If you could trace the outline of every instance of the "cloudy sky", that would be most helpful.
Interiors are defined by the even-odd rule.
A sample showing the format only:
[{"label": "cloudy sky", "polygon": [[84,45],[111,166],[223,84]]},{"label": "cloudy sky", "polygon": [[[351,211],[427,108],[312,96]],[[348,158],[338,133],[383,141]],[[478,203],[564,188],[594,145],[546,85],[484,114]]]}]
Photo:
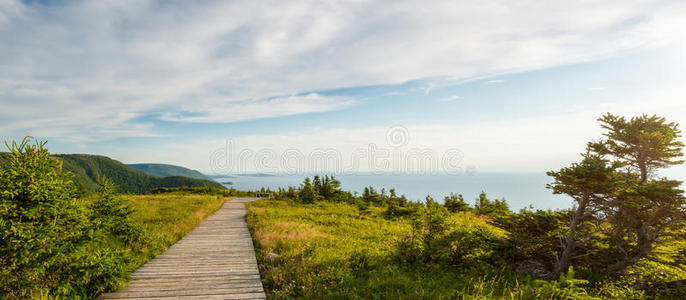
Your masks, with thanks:
[{"label": "cloudy sky", "polygon": [[[0,0],[0,139],[9,140],[31,135],[47,140],[53,153],[93,153],[106,155],[126,163],[145,162],[171,163],[210,172],[215,168],[211,159],[230,145],[248,158],[243,171],[263,170],[253,162],[266,150],[277,157],[290,150],[308,155],[322,149],[335,149],[346,159],[373,146],[403,153],[429,148],[439,156],[459,150],[461,165],[482,171],[542,171],[558,168],[577,159],[586,142],[601,135],[596,119],[606,111],[629,116],[643,113],[658,114],[683,124],[686,117],[686,41],[686,1],[494,1],[32,1]],[[279,171],[285,167],[277,162],[267,170]],[[362,162],[355,170],[366,171],[370,166]],[[395,133],[402,135],[400,145],[392,140]]]}]

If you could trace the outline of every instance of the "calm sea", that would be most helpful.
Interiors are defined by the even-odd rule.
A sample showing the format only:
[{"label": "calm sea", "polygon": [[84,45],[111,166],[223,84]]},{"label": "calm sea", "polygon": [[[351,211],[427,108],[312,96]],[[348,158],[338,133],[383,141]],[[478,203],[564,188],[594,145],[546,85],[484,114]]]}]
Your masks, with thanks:
[{"label": "calm sea", "polygon": [[[551,191],[545,188],[546,184],[550,182],[550,177],[542,173],[485,173],[450,175],[407,174],[387,173],[379,174],[367,173],[353,173],[335,176],[342,182],[342,189],[361,193],[366,186],[372,186],[377,190],[395,188],[397,195],[403,194],[409,199],[417,201],[422,200],[428,195],[439,201],[452,192],[463,194],[467,203],[473,203],[481,191],[485,191],[490,198],[505,198],[512,210],[516,210],[532,205],[538,209],[570,208],[572,204],[571,198],[559,195],[553,195]],[[280,187],[299,186],[304,178],[313,174],[286,175],[282,174],[243,174],[214,179],[228,186],[241,190],[256,190],[263,187],[274,189]]]}]

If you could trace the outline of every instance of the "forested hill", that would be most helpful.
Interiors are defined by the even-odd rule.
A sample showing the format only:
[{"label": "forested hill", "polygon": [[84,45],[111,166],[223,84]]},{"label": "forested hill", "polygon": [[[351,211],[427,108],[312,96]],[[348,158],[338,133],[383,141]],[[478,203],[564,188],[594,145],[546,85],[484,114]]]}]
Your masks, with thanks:
[{"label": "forested hill", "polygon": [[[153,176],[137,170],[133,169],[122,163],[104,156],[83,154],[63,154],[59,155],[52,155],[64,161],[63,169],[69,171],[75,175],[73,179],[74,183],[81,189],[85,191],[95,191],[97,188],[97,181],[99,177],[104,176],[110,179],[118,186],[119,192],[126,193],[140,194],[153,189],[165,187],[191,187],[208,186],[222,189],[226,188],[217,182],[208,180],[192,178],[181,176],[169,176],[163,177]],[[8,153],[0,153],[0,165],[6,162]]]},{"label": "forested hill", "polygon": [[139,164],[127,164],[128,167],[141,171],[150,175],[162,177],[173,176],[181,176],[198,179],[208,180],[213,181],[210,177],[203,174],[198,171],[178,166],[166,164],[143,163]]},{"label": "forested hill", "polygon": [[104,176],[110,179],[119,187],[119,191],[123,193],[142,193],[154,189],[164,187],[175,187],[186,186],[190,187],[205,186],[210,186],[220,188],[225,188],[220,184],[212,181],[181,176],[173,176],[161,177],[153,176],[131,168],[120,162],[104,156],[80,154],[66,154],[64,155],[54,155],[64,161],[63,168],[75,174],[74,180],[77,185],[88,190],[94,190],[97,186],[97,180],[100,176]]}]

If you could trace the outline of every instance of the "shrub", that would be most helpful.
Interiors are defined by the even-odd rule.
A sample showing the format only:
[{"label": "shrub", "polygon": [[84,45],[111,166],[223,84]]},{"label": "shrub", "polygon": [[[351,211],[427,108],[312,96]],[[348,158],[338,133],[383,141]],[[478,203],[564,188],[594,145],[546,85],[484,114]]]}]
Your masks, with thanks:
[{"label": "shrub", "polygon": [[589,295],[583,288],[582,285],[588,284],[588,281],[574,278],[575,274],[572,266],[566,274],[561,274],[559,279],[550,281],[540,280],[535,280],[533,285],[530,287],[526,287],[525,294],[540,299],[578,299],[582,300],[587,299],[600,299]]},{"label": "shrub", "polygon": [[111,181],[106,178],[100,178],[99,183],[100,187],[98,192],[99,196],[91,204],[91,208],[93,221],[104,233],[108,233],[115,237],[123,240],[127,243],[135,242],[141,238],[143,233],[141,227],[133,219],[133,210],[125,204],[123,198],[116,196],[116,187]]},{"label": "shrub", "polygon": [[401,206],[398,203],[390,202],[387,207],[386,211],[384,213],[385,216],[389,218],[401,217],[412,216],[416,215],[418,211],[417,206],[413,205],[409,205]]},{"label": "shrub", "polygon": [[59,283],[68,279],[72,256],[68,255],[90,238],[88,216],[83,206],[73,197],[75,190],[68,174],[61,171],[61,161],[49,157],[44,142],[36,142],[32,146],[28,137],[20,143],[14,142],[8,146],[11,153],[8,165],[0,170],[0,266],[0,295],[15,297],[25,297],[36,291],[54,291]]},{"label": "shrub", "polygon": [[472,267],[478,267],[484,263],[494,262],[491,258],[492,254],[499,244],[495,239],[492,232],[482,227],[471,228],[457,227],[445,237],[449,243],[449,249],[441,251],[445,254],[443,260],[454,264]]},{"label": "shrub", "polygon": [[254,192],[250,191],[241,191],[234,188],[228,189],[222,189],[215,187],[210,186],[192,187],[183,186],[181,187],[163,187],[150,190],[144,193],[149,195],[152,194],[181,193],[179,194],[195,194],[216,195],[226,197],[232,196],[243,197],[249,197],[254,196]]},{"label": "shrub", "polygon": [[132,260],[122,251],[117,251],[106,248],[104,249],[89,249],[82,251],[74,259],[79,262],[73,266],[70,272],[73,277],[73,282],[65,282],[59,286],[64,290],[64,293],[72,296],[79,295],[89,296],[98,295],[104,292],[114,290],[128,279],[128,270],[126,267]]},{"label": "shrub", "polygon": [[[95,222],[105,212],[116,212],[115,208],[97,207],[103,212],[92,214],[81,199],[76,198],[77,192],[71,181],[71,174],[62,171],[62,161],[50,157],[44,141],[31,144],[31,138],[25,138],[20,144],[14,142],[8,146],[10,153],[7,164],[0,171],[0,298],[58,297],[63,296],[74,298],[110,289],[127,277],[124,267],[127,261],[122,253],[103,248],[98,251],[92,251],[94,245],[98,245],[109,230],[116,231],[121,229],[114,216],[107,222]],[[109,198],[99,200],[100,205],[109,205]]]},{"label": "shrub", "polygon": [[355,203],[357,208],[361,215],[367,213],[370,205],[369,202],[367,202],[361,199],[357,198],[356,197]]},{"label": "shrub", "polygon": [[506,259],[518,272],[531,274],[537,277],[548,277],[554,271],[557,254],[560,250],[560,238],[563,234],[565,222],[569,219],[570,211],[530,210],[524,209],[517,213],[503,215],[492,218],[490,223],[507,231],[506,241],[503,253]]},{"label": "shrub", "polygon": [[446,208],[434,201],[432,197],[427,197],[426,206],[417,213],[416,217],[412,219],[412,229],[411,234],[401,239],[396,246],[398,258],[403,261],[412,262],[426,262],[465,265],[475,267],[491,261],[490,257],[497,244],[491,230],[479,227],[471,228],[455,225],[450,214]]}]

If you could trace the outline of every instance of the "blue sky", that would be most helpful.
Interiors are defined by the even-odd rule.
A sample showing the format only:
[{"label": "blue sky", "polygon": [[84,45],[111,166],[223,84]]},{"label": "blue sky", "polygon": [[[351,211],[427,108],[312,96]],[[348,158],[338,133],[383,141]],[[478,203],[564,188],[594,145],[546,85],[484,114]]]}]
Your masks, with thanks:
[{"label": "blue sky", "polygon": [[[242,171],[283,171],[282,154],[290,149],[308,156],[322,149],[335,149],[346,161],[359,149],[368,150],[371,144],[404,154],[430,148],[438,158],[454,150],[460,151],[463,170],[533,172],[556,169],[576,160],[588,140],[599,137],[600,129],[595,119],[606,111],[629,116],[642,113],[659,114],[684,125],[686,89],[684,39],[686,7],[681,1],[612,1],[576,4],[552,1],[548,3],[485,1],[479,3],[432,1],[287,2],[217,1],[72,1],[53,3],[0,0],[0,137],[6,140],[31,135],[48,140],[52,153],[100,153],[128,163],[141,162],[173,163],[209,172],[218,171],[211,161],[229,142],[248,156]],[[274,164],[260,167],[258,153],[275,156]],[[401,133],[403,145],[394,145],[388,139],[392,132]],[[364,161],[353,169],[367,172],[371,167]],[[399,168],[408,171],[422,167],[408,163]],[[683,167],[670,171],[685,179]]]}]

